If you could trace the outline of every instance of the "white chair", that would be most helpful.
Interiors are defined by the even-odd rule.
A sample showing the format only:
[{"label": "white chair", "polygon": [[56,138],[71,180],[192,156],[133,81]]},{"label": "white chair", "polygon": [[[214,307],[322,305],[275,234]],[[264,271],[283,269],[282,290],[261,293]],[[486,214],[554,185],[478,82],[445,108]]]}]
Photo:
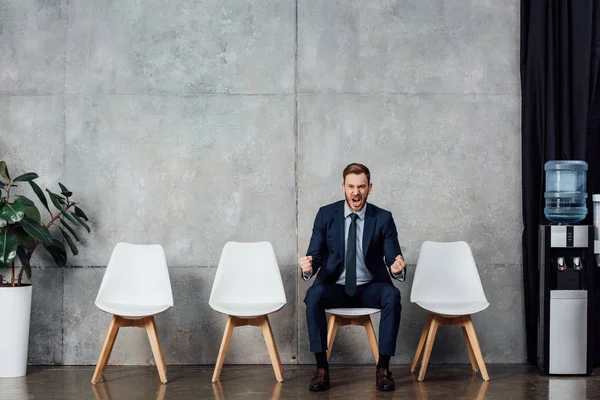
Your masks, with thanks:
[{"label": "white chair", "polygon": [[429,312],[416,352],[411,368],[411,372],[415,371],[419,360],[423,354],[418,380],[423,381],[438,327],[442,325],[460,325],[464,335],[471,364],[474,371],[480,370],[484,380],[488,381],[489,377],[470,315],[486,309],[489,305],[485,295],[474,259],[469,245],[465,241],[444,243],[427,241],[421,247],[412,287],[410,300],[425,310]]},{"label": "white chair", "polygon": [[268,242],[243,243],[237,242],[227,242],[223,248],[208,304],[215,310],[228,316],[225,329],[214,372],[212,382],[218,381],[234,327],[249,325],[261,327],[277,381],[283,382],[282,367],[270,324],[268,314],[278,311],[287,303],[279,268],[272,245]]},{"label": "white chair", "polygon": [[138,327],[145,328],[147,333],[158,370],[161,382],[167,384],[166,367],[156,328],[154,316],[165,312],[173,306],[172,290],[164,250],[160,245],[140,245],[124,243],[118,243],[113,250],[94,305],[113,316],[92,380],[92,384],[97,383],[107,364],[118,332],[120,327]]},{"label": "white chair", "polygon": [[326,312],[330,314],[328,322],[327,341],[327,359],[330,356],[338,327],[349,325],[361,326],[365,328],[373,355],[376,363],[378,362],[379,351],[378,350],[378,344],[374,329],[372,324],[371,315],[378,313],[382,310],[378,309],[372,308],[334,308],[332,309],[326,309]]}]

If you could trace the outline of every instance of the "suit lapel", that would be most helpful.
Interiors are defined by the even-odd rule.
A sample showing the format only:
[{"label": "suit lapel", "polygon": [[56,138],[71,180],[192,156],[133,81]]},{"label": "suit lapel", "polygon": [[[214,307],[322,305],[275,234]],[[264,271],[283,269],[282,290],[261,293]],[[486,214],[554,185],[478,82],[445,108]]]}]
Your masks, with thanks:
[{"label": "suit lapel", "polygon": [[362,245],[363,243],[363,256],[366,260],[367,253],[374,229],[376,220],[375,212],[372,206],[367,203],[367,208],[365,212],[365,218]]},{"label": "suit lapel", "polygon": [[341,202],[341,206],[337,207],[337,211],[334,217],[334,225],[338,232],[338,244],[341,254],[341,262],[343,268],[345,261],[345,230],[344,207],[344,202]]}]

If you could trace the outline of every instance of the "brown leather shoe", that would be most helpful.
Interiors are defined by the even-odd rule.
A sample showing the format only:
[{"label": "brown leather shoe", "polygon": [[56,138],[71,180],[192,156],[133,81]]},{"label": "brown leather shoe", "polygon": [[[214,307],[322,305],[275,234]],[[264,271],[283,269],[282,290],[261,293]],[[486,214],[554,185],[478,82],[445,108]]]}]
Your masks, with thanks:
[{"label": "brown leather shoe", "polygon": [[324,368],[318,368],[309,384],[309,391],[324,391],[329,389],[330,382],[329,373],[328,369]]},{"label": "brown leather shoe", "polygon": [[395,390],[395,383],[392,377],[392,373],[387,369],[383,368],[379,368],[376,372],[376,386],[378,390],[383,391],[391,391]]}]

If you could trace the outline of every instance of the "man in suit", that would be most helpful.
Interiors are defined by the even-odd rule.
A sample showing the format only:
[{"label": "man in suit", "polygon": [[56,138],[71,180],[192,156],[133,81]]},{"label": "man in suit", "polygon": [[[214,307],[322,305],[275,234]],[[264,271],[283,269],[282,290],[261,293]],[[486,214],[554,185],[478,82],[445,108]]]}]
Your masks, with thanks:
[{"label": "man in suit", "polygon": [[362,164],[352,163],[344,169],[342,186],[346,199],[320,208],[316,217],[310,242],[306,256],[298,259],[304,281],[316,275],[315,281],[306,294],[305,302],[311,352],[315,353],[317,370],[309,386],[310,391],[328,390],[330,379],[326,353],[327,347],[327,325],[325,308],[353,307],[381,308],[381,315],[379,332],[379,359],[376,370],[376,388],[383,391],[394,390],[395,384],[389,369],[390,356],[394,356],[401,312],[400,293],[391,282],[390,275],[402,282],[405,278],[406,270],[397,236],[397,231],[391,213],[366,202],[372,188],[369,169]]}]

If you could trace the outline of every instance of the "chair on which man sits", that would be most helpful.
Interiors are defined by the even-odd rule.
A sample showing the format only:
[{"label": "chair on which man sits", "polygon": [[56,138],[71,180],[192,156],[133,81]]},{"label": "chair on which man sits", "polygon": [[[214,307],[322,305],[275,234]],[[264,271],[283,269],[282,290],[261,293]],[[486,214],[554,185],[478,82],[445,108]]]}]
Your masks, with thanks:
[{"label": "chair on which man sits", "polygon": [[379,361],[379,356],[378,343],[374,328],[372,323],[371,316],[380,312],[380,309],[372,308],[332,308],[325,311],[330,315],[328,322],[327,339],[327,359],[330,356],[338,327],[349,325],[361,326],[365,328],[370,346],[376,363]]},{"label": "chair on which man sits", "polygon": [[146,330],[159,374],[162,383],[167,384],[166,366],[156,327],[154,316],[164,313],[173,306],[173,298],[169,274],[164,251],[160,245],[141,245],[125,243],[118,243],[113,250],[96,299],[95,304],[98,308],[113,315],[107,335],[91,382],[94,384],[98,382],[108,363],[119,329],[125,327],[140,327]]},{"label": "chair on which man sits", "polygon": [[425,376],[437,330],[440,325],[461,325],[473,371],[480,371],[484,381],[489,381],[489,376],[470,315],[485,310],[489,306],[470,247],[466,242],[439,242],[425,241],[421,247],[411,291],[410,301],[428,312],[427,319],[418,344],[411,368],[411,372],[415,371],[420,359],[421,365],[418,380],[423,381]]},{"label": "chair on which man sits", "polygon": [[269,242],[256,242],[252,243],[228,242],[223,248],[208,304],[215,310],[228,316],[222,341],[211,382],[219,381],[222,368],[234,328],[247,325],[261,327],[264,338],[277,381],[283,382],[282,366],[269,320],[268,315],[281,309],[286,303],[286,298],[279,268],[273,247]]}]

